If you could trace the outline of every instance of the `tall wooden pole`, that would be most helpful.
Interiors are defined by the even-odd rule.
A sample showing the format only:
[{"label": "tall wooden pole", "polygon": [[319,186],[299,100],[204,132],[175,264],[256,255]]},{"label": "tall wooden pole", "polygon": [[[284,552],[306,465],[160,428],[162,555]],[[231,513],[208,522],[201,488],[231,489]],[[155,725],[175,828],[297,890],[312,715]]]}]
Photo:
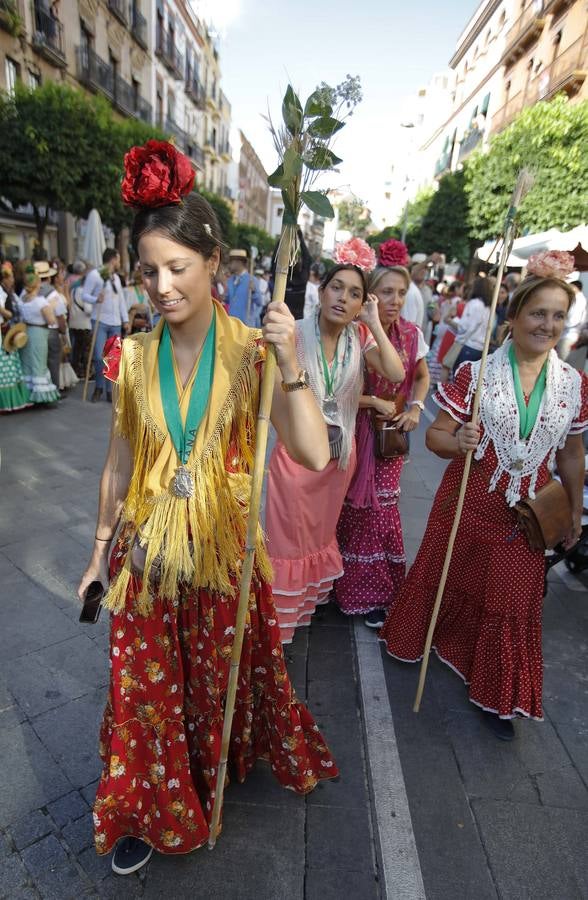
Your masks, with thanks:
[{"label": "tall wooden pole", "polygon": [[[530,188],[532,180],[528,172],[523,170],[519,175],[505,222],[504,241],[494,289],[479,372],[476,391],[473,402],[471,422],[477,424],[484,375],[501,282],[510,252],[512,240],[515,232],[515,220],[517,209],[524,195]],[[469,450],[466,456],[457,505],[441,577],[439,584],[428,631],[420,670],[418,686],[413,708],[414,712],[419,712],[425,684],[429,659],[434,633],[447,580],[452,556],[461,518],[472,460],[473,452]]]},{"label": "tall wooden pole", "polygon": [[[224,790],[242,647],[246,622],[254,563],[269,426],[276,367],[276,357],[273,348],[268,348],[261,384],[251,495],[248,519],[245,555],[242,568],[239,598],[226,697],[220,759],[217,774],[213,809],[208,843],[209,849],[213,849],[218,837]],[[289,267],[292,236],[292,226],[285,225],[282,230],[277,260],[273,301],[284,302]]]},{"label": "tall wooden pole", "polygon": [[92,362],[97,336],[97,332],[99,327],[103,303],[99,303],[98,306],[95,323],[88,355],[82,399],[84,403],[87,399],[88,385]]}]

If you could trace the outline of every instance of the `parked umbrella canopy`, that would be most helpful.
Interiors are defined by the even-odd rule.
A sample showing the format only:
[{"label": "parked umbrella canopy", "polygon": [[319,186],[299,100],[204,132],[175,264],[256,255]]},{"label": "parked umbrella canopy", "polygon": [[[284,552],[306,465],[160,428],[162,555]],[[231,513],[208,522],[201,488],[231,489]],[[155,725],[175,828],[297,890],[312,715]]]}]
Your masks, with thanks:
[{"label": "parked umbrella canopy", "polygon": [[103,253],[106,246],[100,215],[96,209],[92,209],[88,217],[83,252],[83,258],[96,267],[102,266]]}]

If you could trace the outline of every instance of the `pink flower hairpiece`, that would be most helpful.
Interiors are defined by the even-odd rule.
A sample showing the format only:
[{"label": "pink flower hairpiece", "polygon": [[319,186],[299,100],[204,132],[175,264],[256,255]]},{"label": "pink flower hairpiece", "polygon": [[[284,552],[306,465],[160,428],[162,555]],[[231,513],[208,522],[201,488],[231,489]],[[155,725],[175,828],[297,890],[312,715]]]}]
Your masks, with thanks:
[{"label": "pink flower hairpiece", "polygon": [[573,255],[565,251],[557,251],[543,251],[532,256],[528,259],[527,269],[528,273],[540,277],[548,278],[549,277],[565,280],[575,269],[576,265]]},{"label": "pink flower hairpiece", "polygon": [[393,239],[389,240],[381,244],[379,248],[379,265],[384,267],[401,266],[407,266],[409,263],[409,256],[407,246],[401,241]]},{"label": "pink flower hairpiece", "polygon": [[342,244],[338,244],[335,249],[334,255],[335,259],[338,264],[351,264],[365,271],[370,271],[374,269],[376,264],[376,259],[375,252],[365,241],[360,238],[353,238]]}]

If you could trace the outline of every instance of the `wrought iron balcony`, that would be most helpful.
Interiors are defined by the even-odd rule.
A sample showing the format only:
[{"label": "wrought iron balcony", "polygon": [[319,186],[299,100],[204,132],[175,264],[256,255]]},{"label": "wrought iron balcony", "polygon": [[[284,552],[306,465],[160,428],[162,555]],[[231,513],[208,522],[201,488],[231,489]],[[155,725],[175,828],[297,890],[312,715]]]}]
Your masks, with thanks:
[{"label": "wrought iron balcony", "polygon": [[513,61],[523,54],[525,49],[537,39],[543,30],[546,21],[543,3],[537,3],[533,0],[524,10],[507,34],[503,59],[505,63]]},{"label": "wrought iron balcony", "polygon": [[165,121],[164,129],[170,136],[174,138],[177,146],[183,150],[187,144],[188,136],[186,132],[172,119],[168,117]]},{"label": "wrought iron balcony", "polygon": [[129,22],[128,8],[127,5],[126,0],[108,0],[108,8],[117,18],[123,25],[128,26]]},{"label": "wrought iron balcony", "polygon": [[538,74],[538,99],[550,99],[558,92],[563,90],[571,96],[578,91],[588,76],[588,46],[583,46],[584,38],[580,37],[564,51],[543,71]]},{"label": "wrought iron balcony", "polygon": [[188,137],[188,143],[186,148],[186,152],[190,159],[194,161],[198,167],[203,168],[205,163],[205,157],[204,153],[202,149],[199,145],[195,143],[191,143]]},{"label": "wrought iron balcony", "polygon": [[101,92],[107,96],[110,100],[114,100],[114,73],[112,67],[98,56],[93,50],[87,47],[76,47],[77,74],[78,80],[92,90]]},{"label": "wrought iron balcony", "polygon": [[460,162],[469,155],[472,151],[481,141],[483,137],[483,132],[476,127],[472,127],[466,134],[460,144],[458,155],[458,161]]},{"label": "wrought iron balcony", "polygon": [[59,20],[39,6],[35,4],[35,30],[32,42],[34,50],[44,57],[51,63],[61,68],[66,68],[66,62],[64,46],[63,26]]},{"label": "wrought iron balcony", "polygon": [[205,94],[203,86],[197,77],[192,77],[188,75],[185,85],[185,92],[199,109],[204,109],[205,105]]},{"label": "wrought iron balcony", "polygon": [[131,8],[131,21],[130,30],[135,40],[146,50],[148,49],[148,25],[147,20],[136,7],[134,4]]},{"label": "wrought iron balcony", "polygon": [[159,28],[157,32],[156,43],[156,54],[160,59],[176,80],[183,80],[184,76],[183,69],[183,61],[181,55],[175,46],[172,35],[164,29]]},{"label": "wrought iron balcony", "polygon": [[115,72],[111,66],[103,60],[91,49],[79,46],[76,50],[78,80],[92,90],[99,91],[109,98],[116,108],[125,115],[134,116],[149,124],[151,123],[152,106],[139,95],[137,88],[129,83]]}]

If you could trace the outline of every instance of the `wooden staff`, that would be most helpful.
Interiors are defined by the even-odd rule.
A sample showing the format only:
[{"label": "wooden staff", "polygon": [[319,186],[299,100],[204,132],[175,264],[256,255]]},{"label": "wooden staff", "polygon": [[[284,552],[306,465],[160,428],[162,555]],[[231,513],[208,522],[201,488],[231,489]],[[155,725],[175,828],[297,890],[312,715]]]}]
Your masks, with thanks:
[{"label": "wooden staff", "polygon": [[97,310],[96,319],[88,355],[82,399],[84,403],[87,398],[88,385],[93,356],[97,335],[97,331],[99,326],[103,304],[104,302],[97,304],[98,308]]},{"label": "wooden staff", "polygon": [[[245,552],[241,575],[240,590],[226,697],[220,759],[217,774],[213,811],[208,842],[209,850],[214,848],[218,835],[223,798],[240,663],[253,571],[268,435],[276,367],[276,356],[273,348],[268,348],[260,389],[260,403],[257,424],[255,453]],[[278,252],[273,301],[284,302],[289,265],[291,244],[295,231],[292,226],[284,225]]]},{"label": "wooden staff", "polygon": [[[481,397],[482,386],[502,277],[508,260],[515,231],[515,217],[521,201],[532,185],[532,178],[527,170],[522,170],[519,174],[505,222],[503,247],[499,263],[482,354],[476,390],[473,403],[471,422],[477,424]],[[471,467],[473,451],[469,450],[466,455],[458,500],[442,573],[437,592],[428,631],[420,670],[418,686],[413,709],[415,713],[419,712],[426,679],[429,657],[438,616],[446,584],[453,551],[463,509],[468,480]]]}]

